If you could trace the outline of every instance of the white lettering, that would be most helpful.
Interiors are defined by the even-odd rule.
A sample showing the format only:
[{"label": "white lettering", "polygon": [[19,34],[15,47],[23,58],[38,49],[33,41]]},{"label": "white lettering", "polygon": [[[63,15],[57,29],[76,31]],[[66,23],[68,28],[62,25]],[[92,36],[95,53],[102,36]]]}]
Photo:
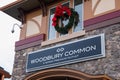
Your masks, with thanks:
[{"label": "white lettering", "polygon": [[[64,57],[63,56],[67,57],[65,56],[70,56],[82,53],[89,52],[95,50],[96,50],[96,45],[92,45],[94,46],[89,46],[82,48],[74,50],[67,51],[63,53],[53,54],[55,55],[50,55],[38,58],[31,60],[31,64],[43,62],[48,61],[54,60],[60,58]],[[58,53],[60,49],[61,52],[62,50],[63,52],[64,48],[59,49],[58,47]]]}]

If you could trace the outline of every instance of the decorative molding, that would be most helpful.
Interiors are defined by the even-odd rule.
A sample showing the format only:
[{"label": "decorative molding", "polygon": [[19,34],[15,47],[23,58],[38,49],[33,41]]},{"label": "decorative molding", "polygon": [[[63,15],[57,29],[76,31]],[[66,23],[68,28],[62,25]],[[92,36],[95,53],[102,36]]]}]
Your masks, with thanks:
[{"label": "decorative molding", "polygon": [[84,26],[86,27],[90,27],[88,26],[96,24],[102,22],[103,22],[107,20],[113,19],[119,17],[120,17],[120,10],[110,13],[100,16],[90,19],[89,19],[85,21],[84,22]]},{"label": "decorative molding", "polygon": [[37,79],[41,80],[45,80],[48,79],[49,80],[49,78],[55,77],[53,78],[57,77],[55,78],[60,77],[68,77],[79,80],[113,80],[111,78],[106,75],[91,75],[75,70],[71,69],[59,68],[53,68],[55,69],[51,69],[40,71],[25,78],[24,80],[39,80]]},{"label": "decorative molding", "polygon": [[116,17],[118,18],[114,18],[109,20],[103,21],[99,23],[93,24],[85,27],[85,31],[89,31],[101,28],[105,27],[109,27],[108,26],[113,24],[120,23],[120,17]]},{"label": "decorative molding", "polygon": [[67,40],[75,38],[81,36],[85,35],[85,30],[82,30],[82,31],[71,33],[73,34],[68,34],[55,39],[51,40],[43,41],[41,44],[41,46],[44,46],[56,43]]},{"label": "decorative molding", "polygon": [[25,39],[18,41],[15,43],[15,51],[17,51],[31,47],[39,45],[41,45],[41,42],[45,40],[45,34],[41,34],[39,35]]}]

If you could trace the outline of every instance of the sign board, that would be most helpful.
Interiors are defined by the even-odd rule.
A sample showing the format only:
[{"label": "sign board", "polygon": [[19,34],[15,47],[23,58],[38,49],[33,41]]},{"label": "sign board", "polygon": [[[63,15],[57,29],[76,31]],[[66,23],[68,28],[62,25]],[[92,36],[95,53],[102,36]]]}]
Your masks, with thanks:
[{"label": "sign board", "polygon": [[27,57],[26,71],[28,72],[33,71],[45,69],[55,67],[74,63],[88,60],[95,59],[103,57],[105,57],[105,47],[104,34],[99,34],[101,35],[98,35],[87,38],[80,40],[79,40],[69,43],[57,46],[54,47],[41,50],[29,53]]}]

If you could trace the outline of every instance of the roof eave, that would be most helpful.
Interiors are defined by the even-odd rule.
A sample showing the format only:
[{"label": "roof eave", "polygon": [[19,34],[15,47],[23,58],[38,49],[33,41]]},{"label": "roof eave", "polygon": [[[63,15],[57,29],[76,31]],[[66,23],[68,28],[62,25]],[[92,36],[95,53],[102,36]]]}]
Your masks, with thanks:
[{"label": "roof eave", "polygon": [[[1,8],[0,9],[0,10],[14,18],[20,21],[22,21],[21,17],[22,19],[23,17],[21,16],[25,16],[23,15],[25,14],[32,11],[33,10],[35,10],[40,8],[42,7],[39,7],[44,4],[45,7],[45,4],[49,3],[52,2],[50,3],[55,2],[60,0],[53,1],[55,0],[34,0],[34,3],[33,0],[18,0],[16,1]],[[22,15],[20,10],[20,8],[22,11]],[[43,1],[43,4],[42,3]]]},{"label": "roof eave", "polygon": [[11,3],[4,6],[0,7],[0,10],[3,11],[13,6],[14,5],[16,5],[24,1],[25,0],[19,0],[15,1]]},{"label": "roof eave", "polygon": [[0,69],[0,73],[3,75],[4,75],[5,78],[10,78],[11,76],[9,73],[4,70]]}]

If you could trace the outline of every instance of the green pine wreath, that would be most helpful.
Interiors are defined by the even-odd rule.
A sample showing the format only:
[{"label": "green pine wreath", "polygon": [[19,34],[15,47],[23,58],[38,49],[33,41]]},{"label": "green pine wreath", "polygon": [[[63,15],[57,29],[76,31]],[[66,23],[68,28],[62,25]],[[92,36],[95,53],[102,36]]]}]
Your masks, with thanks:
[{"label": "green pine wreath", "polygon": [[[58,13],[60,13],[60,14],[58,14],[58,16],[56,16],[56,13],[55,16],[53,17],[53,20],[52,20],[53,21],[53,25],[55,27],[55,29],[58,32],[62,34],[67,34],[72,27],[74,26],[75,28],[77,25],[79,21],[79,14],[74,9],[71,8],[67,8],[65,7],[65,9],[60,13],[60,10],[58,10],[59,11]],[[65,25],[65,26],[59,26],[59,20],[61,19],[61,20],[66,20],[69,19],[69,21],[68,24]],[[57,11],[56,11],[57,12]]]}]

